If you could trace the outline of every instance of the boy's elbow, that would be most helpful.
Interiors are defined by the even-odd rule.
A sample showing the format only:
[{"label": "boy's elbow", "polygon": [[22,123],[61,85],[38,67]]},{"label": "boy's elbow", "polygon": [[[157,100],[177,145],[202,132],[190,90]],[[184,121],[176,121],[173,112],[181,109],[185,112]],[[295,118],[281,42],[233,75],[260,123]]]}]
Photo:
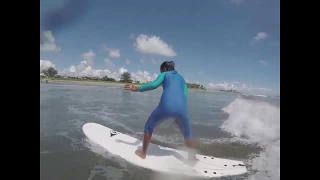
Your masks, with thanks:
[{"label": "boy's elbow", "polygon": [[152,89],[157,89],[161,84],[156,83],[152,83],[151,86]]},{"label": "boy's elbow", "polygon": [[159,87],[156,85],[152,85],[151,88],[153,90],[157,89]]}]

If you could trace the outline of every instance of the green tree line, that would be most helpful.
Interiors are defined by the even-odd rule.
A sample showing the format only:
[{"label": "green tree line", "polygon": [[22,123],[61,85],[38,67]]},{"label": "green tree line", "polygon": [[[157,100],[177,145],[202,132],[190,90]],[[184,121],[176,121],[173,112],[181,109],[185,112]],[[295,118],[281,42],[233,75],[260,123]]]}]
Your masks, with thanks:
[{"label": "green tree line", "polygon": [[50,68],[44,69],[41,71],[45,76],[50,77],[54,77],[58,74],[57,70],[52,67],[48,67]]}]

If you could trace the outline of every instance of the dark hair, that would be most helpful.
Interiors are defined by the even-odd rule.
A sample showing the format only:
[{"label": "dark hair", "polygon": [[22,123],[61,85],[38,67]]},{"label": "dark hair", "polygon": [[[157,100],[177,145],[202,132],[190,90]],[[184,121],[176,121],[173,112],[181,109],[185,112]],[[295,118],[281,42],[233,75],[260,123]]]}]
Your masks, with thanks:
[{"label": "dark hair", "polygon": [[162,69],[164,69],[165,67],[166,71],[170,71],[175,70],[175,65],[173,61],[168,62],[170,61],[166,61],[162,63],[160,67]]}]

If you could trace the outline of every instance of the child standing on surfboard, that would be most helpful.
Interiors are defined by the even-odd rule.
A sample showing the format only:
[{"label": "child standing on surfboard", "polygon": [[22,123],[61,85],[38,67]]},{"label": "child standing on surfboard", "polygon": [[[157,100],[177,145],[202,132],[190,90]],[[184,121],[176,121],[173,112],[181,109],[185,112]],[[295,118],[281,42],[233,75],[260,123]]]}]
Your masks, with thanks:
[{"label": "child standing on surfboard", "polygon": [[[191,149],[195,149],[195,143],[192,136],[190,121],[187,108],[187,102],[188,94],[187,85],[183,77],[175,70],[175,66],[173,61],[166,61],[161,64],[160,69],[161,74],[157,78],[155,81],[137,87],[132,84],[126,84],[124,88],[131,91],[136,92],[141,92],[153,90],[157,88],[161,85],[163,86],[163,92],[158,106],[154,110],[149,117],[146,123],[144,128],[144,132],[143,145],[142,150],[136,150],[135,154],[144,160],[146,157],[147,151],[152,135],[154,129],[166,119],[171,118],[175,119],[175,121],[184,137],[186,146]],[[189,159],[191,154],[189,152]]]}]

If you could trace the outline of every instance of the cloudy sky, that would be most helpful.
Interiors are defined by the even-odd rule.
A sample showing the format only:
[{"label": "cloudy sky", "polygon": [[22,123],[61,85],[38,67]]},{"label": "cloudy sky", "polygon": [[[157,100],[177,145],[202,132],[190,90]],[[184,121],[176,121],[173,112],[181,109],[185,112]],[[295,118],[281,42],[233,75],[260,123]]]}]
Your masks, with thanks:
[{"label": "cloudy sky", "polygon": [[41,0],[40,13],[40,69],[54,66],[62,74],[80,76],[102,76],[107,75],[111,77],[118,78],[120,74],[126,71],[130,72],[135,79],[152,80],[159,74],[159,67],[162,62],[168,60],[175,62],[177,71],[183,75],[188,82],[197,82],[211,89],[228,89],[232,88],[245,92],[278,94],[280,87],[280,12],[279,0],[206,0],[196,1],[192,0],[178,1],[152,1],[142,0],[128,1],[82,0]]}]

